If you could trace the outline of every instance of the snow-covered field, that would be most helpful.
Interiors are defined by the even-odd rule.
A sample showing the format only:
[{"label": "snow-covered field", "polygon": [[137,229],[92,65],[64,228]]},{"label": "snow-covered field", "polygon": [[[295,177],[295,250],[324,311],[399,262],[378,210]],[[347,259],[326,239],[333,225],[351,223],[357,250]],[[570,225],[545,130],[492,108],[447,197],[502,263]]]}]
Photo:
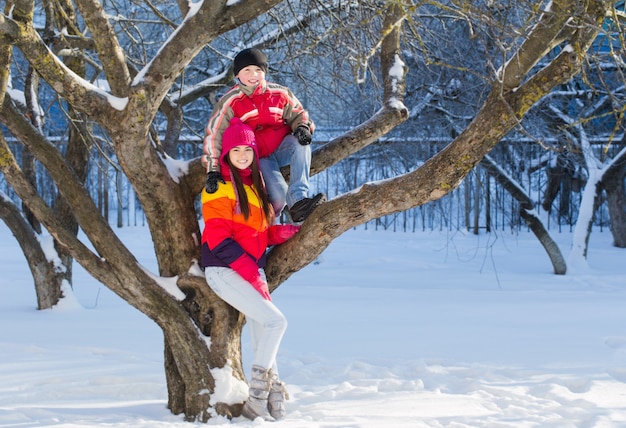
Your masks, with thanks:
[{"label": "snow-covered field", "polygon": [[[316,262],[291,277],[272,297],[290,321],[278,358],[281,375],[291,393],[287,419],[274,423],[244,420],[211,419],[209,426],[260,426],[311,428],[434,427],[626,427],[626,251],[613,248],[609,232],[593,232],[587,269],[577,269],[575,275],[555,276],[544,251],[531,234],[512,235],[506,232],[478,236],[456,232],[395,233],[360,230],[349,231],[331,245]],[[193,426],[166,410],[167,392],[164,378],[162,336],[155,324],[87,275],[78,265],[75,269],[74,296],[52,310],[37,311],[32,278],[17,243],[4,224],[0,228],[0,257],[2,261],[0,318],[0,427],[69,427],[169,428]],[[149,269],[156,270],[147,227],[120,228],[119,234]],[[571,234],[555,235],[567,257]],[[247,340],[244,344],[244,358],[248,357]]]}]

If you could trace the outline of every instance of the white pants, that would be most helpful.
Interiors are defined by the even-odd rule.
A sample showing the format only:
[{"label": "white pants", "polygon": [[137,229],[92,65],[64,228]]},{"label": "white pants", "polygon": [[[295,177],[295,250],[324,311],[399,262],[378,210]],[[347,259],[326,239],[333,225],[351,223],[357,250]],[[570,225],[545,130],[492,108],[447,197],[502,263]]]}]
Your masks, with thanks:
[{"label": "white pants", "polygon": [[[246,318],[249,329],[254,359],[253,363],[266,369],[273,368],[276,372],[276,356],[283,336],[287,327],[287,320],[277,307],[270,301],[263,298],[259,292],[248,282],[232,269],[225,267],[208,267],[204,269],[207,282],[213,291],[226,302],[242,313]],[[260,268],[261,275],[265,280],[265,272]]]}]

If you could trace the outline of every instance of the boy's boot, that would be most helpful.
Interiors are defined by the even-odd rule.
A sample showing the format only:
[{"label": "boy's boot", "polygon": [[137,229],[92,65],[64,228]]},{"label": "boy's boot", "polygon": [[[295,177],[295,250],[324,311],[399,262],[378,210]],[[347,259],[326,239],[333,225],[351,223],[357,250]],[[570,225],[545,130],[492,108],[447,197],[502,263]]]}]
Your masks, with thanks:
[{"label": "boy's boot", "polygon": [[298,201],[289,209],[289,212],[293,222],[298,223],[303,222],[313,211],[316,207],[326,200],[326,197],[324,193],[319,193],[311,198],[305,198]]},{"label": "boy's boot", "polygon": [[270,389],[268,399],[268,408],[271,416],[277,420],[284,418],[286,413],[285,402],[289,397],[284,383],[279,380],[276,373],[271,373],[270,380]]},{"label": "boy's boot", "polygon": [[269,370],[257,365],[252,365],[251,378],[249,385],[249,397],[242,409],[242,415],[251,420],[260,417],[267,421],[274,421],[268,410],[268,399],[270,387],[270,374]]}]

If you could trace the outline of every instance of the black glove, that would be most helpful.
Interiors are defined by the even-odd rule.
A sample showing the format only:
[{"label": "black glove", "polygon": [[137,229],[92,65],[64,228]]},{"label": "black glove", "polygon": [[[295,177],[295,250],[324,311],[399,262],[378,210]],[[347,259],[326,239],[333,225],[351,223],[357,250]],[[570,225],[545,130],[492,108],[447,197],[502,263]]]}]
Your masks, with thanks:
[{"label": "black glove", "polygon": [[308,145],[310,144],[312,140],[312,136],[310,131],[307,126],[302,126],[302,125],[297,127],[293,134],[298,140],[299,144],[304,145],[302,146]]},{"label": "black glove", "polygon": [[212,171],[207,174],[206,184],[205,185],[205,189],[207,193],[214,193],[217,191],[218,187],[218,182],[223,182],[221,183],[225,184],[225,182],[220,173],[215,171]]}]

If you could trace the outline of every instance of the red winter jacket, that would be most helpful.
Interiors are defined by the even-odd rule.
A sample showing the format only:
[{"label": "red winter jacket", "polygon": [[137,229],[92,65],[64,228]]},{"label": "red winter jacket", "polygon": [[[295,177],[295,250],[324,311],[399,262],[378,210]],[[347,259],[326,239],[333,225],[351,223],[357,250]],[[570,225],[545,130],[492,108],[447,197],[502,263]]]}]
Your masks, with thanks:
[{"label": "red winter jacket", "polygon": [[207,124],[203,147],[204,155],[203,159],[207,172],[220,171],[219,158],[221,153],[222,135],[233,117],[238,117],[254,130],[260,158],[269,156],[281,143],[284,137],[301,125],[308,127],[310,131],[314,132],[314,125],[307,112],[298,100],[288,88],[274,83],[264,81],[255,87],[249,87],[239,84],[230,89],[218,102]]}]

